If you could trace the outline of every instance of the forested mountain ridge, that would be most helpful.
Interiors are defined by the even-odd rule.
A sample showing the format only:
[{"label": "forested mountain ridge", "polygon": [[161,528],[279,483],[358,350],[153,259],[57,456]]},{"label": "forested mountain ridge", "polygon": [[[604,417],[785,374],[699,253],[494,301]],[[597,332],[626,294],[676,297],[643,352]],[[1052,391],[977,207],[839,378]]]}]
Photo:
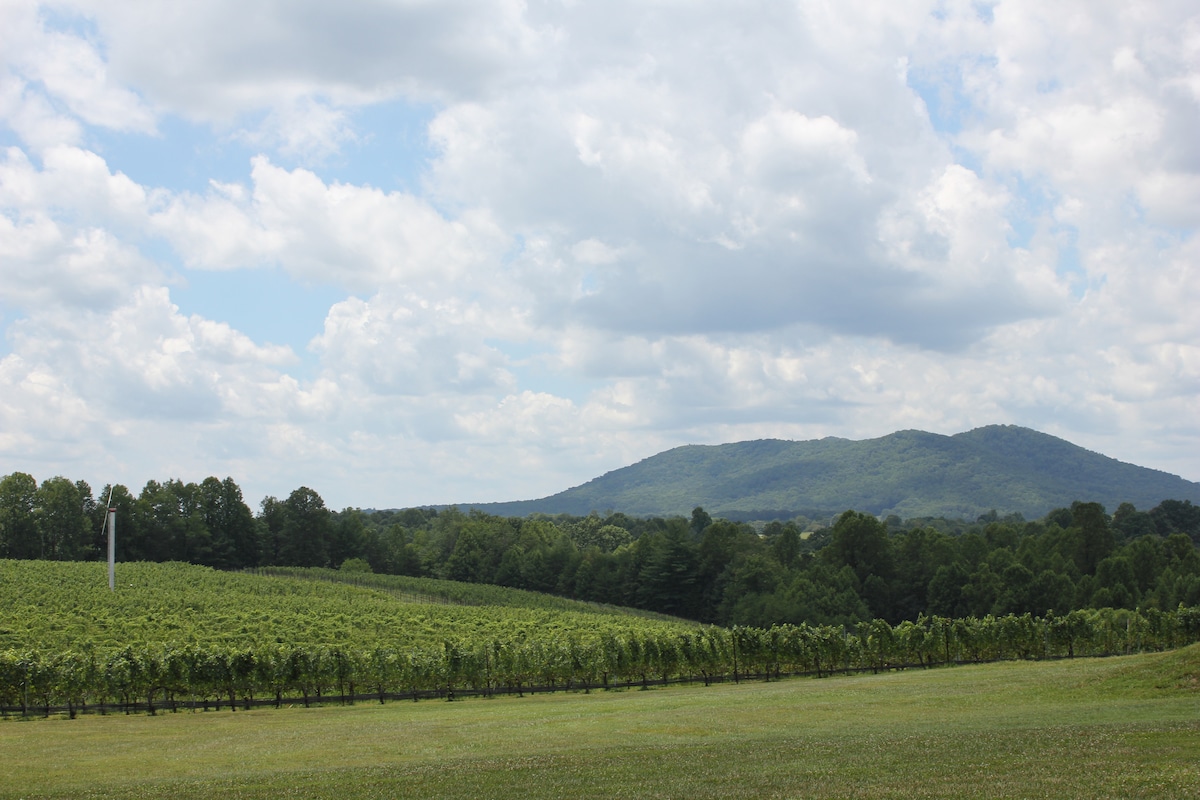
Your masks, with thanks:
[{"label": "forested mountain ridge", "polygon": [[562,492],[537,500],[459,505],[494,514],[520,516],[536,513],[581,515],[611,509],[638,516],[687,514],[697,505],[728,519],[786,519],[801,514],[814,518],[852,508],[884,516],[974,518],[993,510],[1036,518],[1085,496],[1112,508],[1125,501],[1146,509],[1168,498],[1200,502],[1200,484],[1168,473],[1130,464],[1085,449],[1060,438],[1018,426],[993,425],[950,436],[910,430],[858,442],[834,437],[807,441],[759,440],[712,446],[689,445],[671,449]]}]

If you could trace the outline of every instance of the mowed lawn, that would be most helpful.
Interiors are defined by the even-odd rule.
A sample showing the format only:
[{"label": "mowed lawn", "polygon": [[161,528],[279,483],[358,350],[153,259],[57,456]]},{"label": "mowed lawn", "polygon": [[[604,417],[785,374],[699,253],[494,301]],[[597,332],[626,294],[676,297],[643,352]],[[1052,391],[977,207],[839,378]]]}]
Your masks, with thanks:
[{"label": "mowed lawn", "polygon": [[725,797],[1164,798],[1200,797],[1200,646],[1170,653],[1046,663],[1021,662],[834,678],[628,691],[319,708],[34,720],[0,722],[0,797],[339,798],[436,797],[440,798]]}]

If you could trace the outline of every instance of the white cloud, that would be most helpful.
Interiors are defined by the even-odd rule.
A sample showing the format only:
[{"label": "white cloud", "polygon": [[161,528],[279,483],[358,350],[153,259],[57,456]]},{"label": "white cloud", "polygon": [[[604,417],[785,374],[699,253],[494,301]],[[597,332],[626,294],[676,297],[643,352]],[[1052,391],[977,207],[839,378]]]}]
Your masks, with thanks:
[{"label": "white cloud", "polygon": [[43,96],[29,89],[25,82],[10,75],[0,75],[0,117],[21,139],[35,149],[63,144],[77,144],[83,136],[83,130],[78,121],[55,111],[48,100]]},{"label": "white cloud", "polygon": [[279,373],[296,359],[288,348],[260,347],[222,323],[180,315],[164,289],[142,286],[111,310],[41,308],[8,329],[12,352],[0,359],[0,448],[4,463],[36,471],[39,465],[53,464],[53,471],[94,481],[120,480],[137,490],[146,479],[182,476],[195,480],[210,474],[235,472],[260,491],[263,483],[254,484],[256,468],[246,467],[270,456],[264,429],[267,422],[312,420],[311,404],[321,391],[320,384],[304,388]]},{"label": "white cloud", "polygon": [[274,108],[257,129],[242,132],[237,136],[252,146],[276,150],[284,156],[307,163],[319,163],[338,154],[344,145],[358,141],[346,112],[312,97],[299,97]]},{"label": "white cloud", "polygon": [[0,7],[0,121],[9,124],[33,150],[65,144],[78,144],[82,137],[81,123],[121,131],[152,133],[156,130],[156,115],[133,90],[109,78],[107,64],[94,42],[74,32],[53,29],[46,24],[46,11],[33,2],[15,0]]},{"label": "white cloud", "polygon": [[361,387],[373,395],[422,395],[452,391],[470,395],[512,387],[513,378],[506,368],[506,359],[501,352],[485,343],[489,335],[503,331],[503,324],[493,319],[496,315],[478,304],[458,301],[432,301],[413,295],[401,297],[377,296],[367,303],[354,297],[333,306],[326,320],[324,332],[313,341],[313,348],[320,353],[328,374],[338,376],[339,382]]},{"label": "white cloud", "polygon": [[247,3],[224,0],[184,6],[156,2],[135,8],[86,0],[75,5],[97,19],[106,36],[109,68],[125,82],[141,85],[159,103],[195,114],[221,116],[270,107],[279,99],[315,92],[357,101],[378,97],[380,93],[418,84],[439,92],[461,92],[481,88],[496,70],[504,70],[528,57],[540,37],[524,17],[524,4],[508,1],[483,6],[461,0],[450,2],[358,3],[335,8],[313,0],[282,5],[256,0]]},{"label": "white cloud", "polygon": [[15,353],[25,362],[56,373],[60,379],[68,381],[77,395],[97,398],[97,412],[130,413],[154,417],[207,418],[219,412],[227,392],[241,391],[239,384],[252,375],[258,381],[273,380],[273,368],[295,358],[287,348],[256,345],[226,325],[195,317],[183,317],[169,299],[167,288],[137,287],[117,307],[97,313],[75,309],[37,313],[16,324],[11,330]]},{"label": "white cloud", "polygon": [[441,285],[462,279],[497,257],[507,243],[486,212],[467,212],[457,219],[446,219],[426,202],[410,194],[339,183],[328,184],[307,169],[285,170],[258,156],[251,169],[252,188],[214,183],[207,196],[180,195],[153,217],[153,228],[171,241],[189,266],[207,269],[228,269],[276,264],[300,280],[344,286],[355,292],[380,286]]},{"label": "white cloud", "polygon": [[784,189],[809,183],[814,175],[833,169],[843,171],[851,179],[867,184],[871,180],[866,164],[857,151],[857,134],[825,115],[814,119],[792,109],[774,109],[752,122],[743,130],[741,145],[749,176],[768,186],[774,185]]},{"label": "white cloud", "polygon": [[578,242],[571,248],[570,252],[574,259],[580,263],[594,266],[615,263],[627,255],[627,248],[614,247],[594,238],[588,238]]},{"label": "white cloud", "polygon": [[1166,227],[1193,230],[1200,226],[1200,171],[1192,172],[1157,170],[1141,177],[1137,182],[1137,195],[1144,207],[1150,220],[1156,224]]},{"label": "white cloud", "polygon": [[[280,495],[303,481],[341,501],[373,505],[523,497],[550,492],[675,444],[770,436],[872,436],[911,426],[949,433],[994,421],[1029,424],[1114,454],[1199,476],[1197,281],[1200,154],[1200,17],[1187,3],[871,2],[831,5],[472,3],[213,3],[197,4],[66,3],[52,16],[28,2],[0,9],[0,121],[24,143],[0,158],[0,294],[11,351],[0,360],[0,454],[7,462],[39,449],[33,430],[63,452],[95,424],[146,478],[181,468],[273,477],[257,485]],[[305,362],[203,315],[180,313],[165,285],[194,271],[265,268],[351,295],[330,307]],[[97,131],[132,141],[174,115],[213,128],[212,139],[178,145],[185,159],[233,144],[261,151],[245,168],[189,161],[214,173],[204,191],[141,185],[120,162],[98,156]],[[433,118],[409,187],[397,192],[353,160],[389,134],[355,111],[396,98],[427,105]],[[128,444],[142,430],[156,445]]]},{"label": "white cloud", "polygon": [[70,112],[86,123],[116,130],[152,133],[155,129],[155,116],[133,92],[109,81],[105,62],[91,43],[76,35],[43,30],[26,49],[18,55],[17,66],[29,79],[40,83],[50,97],[62,102]]}]

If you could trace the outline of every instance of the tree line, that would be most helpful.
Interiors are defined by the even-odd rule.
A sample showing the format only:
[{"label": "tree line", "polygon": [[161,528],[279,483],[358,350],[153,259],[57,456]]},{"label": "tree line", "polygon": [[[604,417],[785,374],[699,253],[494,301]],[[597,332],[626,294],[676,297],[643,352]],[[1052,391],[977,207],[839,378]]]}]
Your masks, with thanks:
[{"label": "tree line", "polygon": [[[1064,614],[1083,608],[1172,609],[1200,604],[1200,506],[1170,499],[1145,512],[1123,503],[1111,515],[1099,503],[1077,502],[1035,521],[992,513],[973,521],[881,519],[851,510],[823,525],[802,519],[756,526],[713,518],[697,507],[691,517],[635,518],[619,513],[508,518],[454,509],[417,508],[395,511],[329,510],[317,492],[302,486],[283,499],[267,496],[253,513],[234,480],[211,477],[199,483],[149,481],[137,497],[123,486],[110,487],[119,522],[118,561],[184,561],[228,570],[268,566],[329,567],[510,586],[590,601],[640,608],[723,625],[850,624],[878,618],[894,624],[924,616],[961,617]],[[40,485],[29,475],[17,472],[0,479],[0,557],[81,560],[102,558],[105,551],[100,535],[103,512],[87,483],[55,476]]]}]

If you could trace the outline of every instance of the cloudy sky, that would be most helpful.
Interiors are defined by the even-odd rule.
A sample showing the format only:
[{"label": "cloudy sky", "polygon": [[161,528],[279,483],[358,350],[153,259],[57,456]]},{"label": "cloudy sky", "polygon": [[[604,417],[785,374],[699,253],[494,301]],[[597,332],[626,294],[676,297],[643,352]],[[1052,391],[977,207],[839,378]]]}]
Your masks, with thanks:
[{"label": "cloudy sky", "polygon": [[235,477],[251,505],[307,484],[336,509],[543,497],[676,445],[764,438],[869,438],[908,428],[951,434],[995,422],[1033,427],[1118,458],[1200,480],[1200,20],[1193,0],[672,2],[397,0],[207,0],[191,3],[0,0],[0,471],[124,483],[136,492],[149,479]]}]

